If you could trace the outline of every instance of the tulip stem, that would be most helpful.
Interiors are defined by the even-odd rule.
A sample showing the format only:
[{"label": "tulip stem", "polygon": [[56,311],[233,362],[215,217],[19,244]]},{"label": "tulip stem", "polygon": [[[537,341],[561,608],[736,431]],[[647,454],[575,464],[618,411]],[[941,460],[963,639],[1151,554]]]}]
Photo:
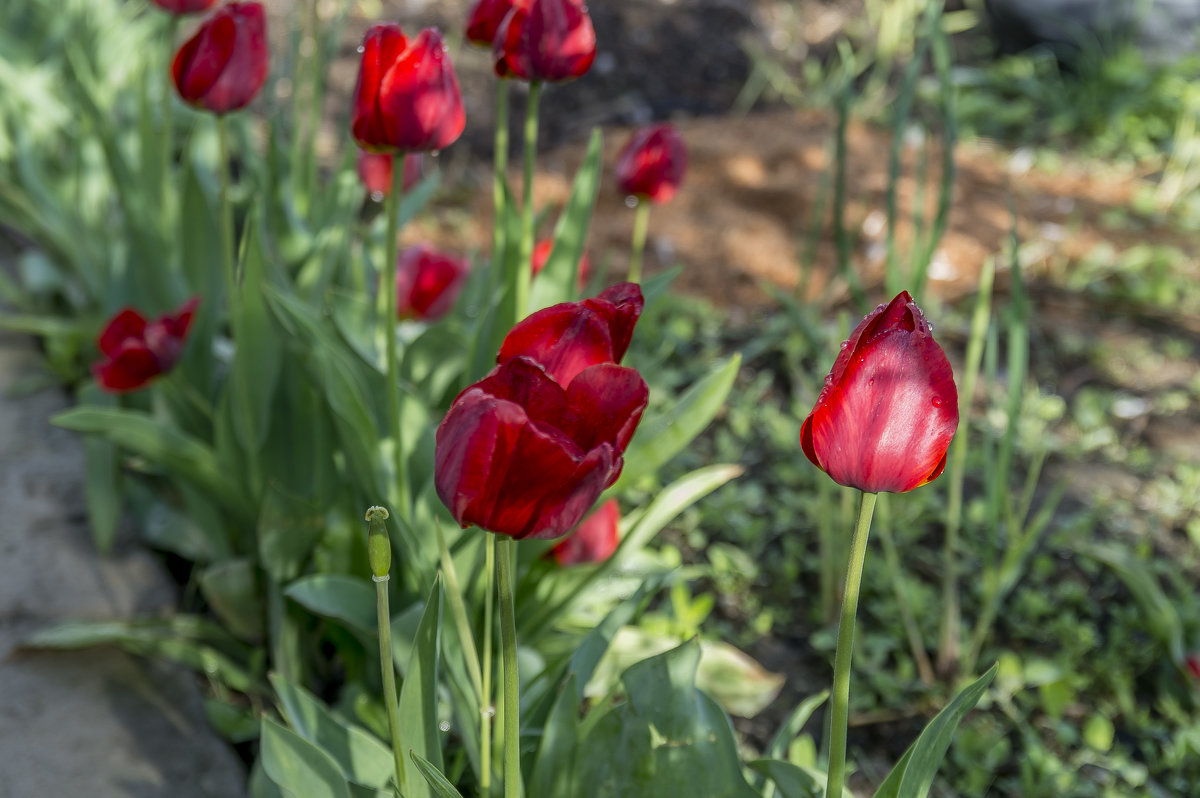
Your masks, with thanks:
[{"label": "tulip stem", "polygon": [[[174,44],[177,34],[179,18],[176,14],[168,15],[166,42],[167,48],[167,63],[163,73],[160,108],[162,125],[160,136],[161,202],[161,208],[165,211],[171,198],[170,166],[173,154],[173,106],[171,94],[172,79],[170,79],[174,49]],[[164,211],[164,219],[168,216]]]},{"label": "tulip stem", "polygon": [[469,621],[467,616],[457,572],[440,524],[435,524],[442,568],[444,574],[456,630],[460,638],[470,680],[477,696],[482,696],[483,690],[479,658]]},{"label": "tulip stem", "polygon": [[514,566],[515,546],[511,538],[506,537],[499,542],[497,563],[502,650],[503,688],[504,756],[504,798],[518,798],[521,794],[519,760],[519,687],[515,619],[513,570]]},{"label": "tulip stem", "polygon": [[393,752],[397,792],[403,792],[405,784],[405,769],[403,752],[401,744],[400,727],[394,665],[391,648],[390,615],[388,592],[389,575],[385,574],[381,577],[371,576],[376,588],[378,633],[381,668],[383,678],[384,698]]},{"label": "tulip stem", "polygon": [[534,167],[537,149],[538,127],[538,112],[541,89],[541,82],[535,80],[530,83],[524,130],[524,171],[522,225],[519,257],[516,272],[515,299],[515,322],[522,320],[528,314],[532,275],[531,257],[533,249],[534,227],[533,188]]},{"label": "tulip stem", "polygon": [[231,314],[238,297],[238,278],[236,273],[234,241],[234,224],[232,207],[230,197],[230,174],[228,128],[226,115],[220,113],[217,118],[219,171],[220,175],[219,186],[219,195],[223,259],[225,264],[225,271]]},{"label": "tulip stem", "polygon": [[630,265],[628,276],[628,281],[632,283],[641,283],[642,262],[648,226],[650,203],[646,197],[639,198],[635,214]]},{"label": "tulip stem", "polygon": [[845,780],[849,694],[856,613],[871,521],[877,498],[875,493],[863,493],[852,543],[843,597],[834,667],[834,675],[831,710],[829,757],[825,798],[840,798]]},{"label": "tulip stem", "polygon": [[493,632],[495,575],[496,563],[496,536],[488,533],[485,544],[485,587],[484,624],[482,632],[483,650],[482,679],[482,693],[480,697],[481,725],[481,761],[480,790],[482,798],[489,798],[491,794],[492,721],[494,714],[492,707]]},{"label": "tulip stem", "polygon": [[506,267],[506,177],[508,165],[509,131],[509,92],[508,81],[501,79],[498,83],[494,138],[493,207],[492,253],[489,277],[490,286],[494,288],[500,275]]},{"label": "tulip stem", "polygon": [[397,490],[396,508],[406,518],[409,511],[407,483],[402,442],[398,363],[396,334],[397,304],[398,217],[403,192],[404,152],[397,152],[394,156],[391,189],[385,201],[386,225],[384,267],[382,289],[385,293],[384,314],[381,325],[385,340],[385,352],[389,422],[392,438],[395,470],[394,477]]}]

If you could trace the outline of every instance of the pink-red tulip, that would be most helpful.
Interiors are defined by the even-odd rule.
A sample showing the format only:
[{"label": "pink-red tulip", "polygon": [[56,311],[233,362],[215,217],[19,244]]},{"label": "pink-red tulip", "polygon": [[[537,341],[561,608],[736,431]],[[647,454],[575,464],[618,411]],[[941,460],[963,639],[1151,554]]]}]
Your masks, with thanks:
[{"label": "pink-red tulip", "polygon": [[257,2],[231,2],[219,8],[177,52],[172,65],[172,75],[180,97],[188,104],[220,114],[243,108],[253,100],[263,85],[268,73],[269,61],[265,14],[262,4]]},{"label": "pink-red tulip", "polygon": [[943,472],[948,447],[958,427],[958,400],[951,367],[924,316],[907,292],[901,292],[887,305],[880,305],[857,326],[838,356],[813,409],[801,427],[801,446],[808,458],[838,483],[867,492],[905,492],[932,481]]},{"label": "pink-red tulip", "polygon": [[[373,199],[379,200],[389,195],[392,187],[394,155],[390,153],[374,153],[359,149],[356,165],[358,174]],[[421,178],[423,155],[419,153],[406,153],[404,157],[403,189],[406,193],[415,186]]]},{"label": "pink-red tulip", "polygon": [[[553,240],[547,239],[537,243],[531,255],[531,268],[533,276],[537,276],[545,267],[549,259],[553,246]],[[578,275],[577,286],[579,290],[583,289],[590,275],[591,265],[588,257],[585,252],[581,257],[578,266]]]},{"label": "pink-red tulip", "polygon": [[184,15],[206,11],[214,5],[218,0],[150,0],[153,4],[173,14],[180,15]]},{"label": "pink-red tulip", "polygon": [[619,532],[620,512],[616,499],[610,499],[602,504],[582,521],[575,530],[556,544],[550,553],[560,566],[567,566],[603,562],[613,555],[619,544]]},{"label": "pink-red tulip", "polygon": [[371,27],[364,37],[362,61],[354,93],[352,121],[353,135],[362,148],[375,152],[418,151],[441,150],[456,141],[465,127],[465,118],[459,86],[454,69],[440,34],[436,29],[425,29],[410,41],[396,23]]},{"label": "pink-red tulip", "polygon": [[[623,455],[649,398],[646,384],[636,370],[616,364],[623,354],[642,303],[639,287],[627,284],[610,289],[596,298],[552,307],[528,317],[508,334],[498,358],[499,364],[489,375],[460,393],[436,432],[435,485],[439,496],[462,527],[474,525],[519,539],[560,537],[575,527],[602,492],[617,479],[623,466]],[[597,332],[603,332],[608,346],[597,346]],[[563,352],[578,348],[577,356]]]},{"label": "pink-red tulip", "polygon": [[1196,680],[1200,680],[1200,653],[1193,653],[1185,657],[1185,666],[1189,674]]},{"label": "pink-red tulip", "polygon": [[122,393],[140,389],[160,375],[170,371],[177,362],[182,352],[195,310],[199,302],[199,297],[192,299],[173,314],[166,314],[151,322],[133,308],[123,309],[110,320],[97,339],[97,347],[106,358],[92,367],[93,374],[102,389],[114,393]]},{"label": "pink-red tulip", "polygon": [[400,255],[397,267],[397,305],[399,318],[431,321],[441,317],[450,310],[464,286],[469,268],[468,262],[464,259],[440,252],[426,245],[420,245],[408,249]]},{"label": "pink-red tulip", "polygon": [[590,17],[581,0],[515,0],[511,9],[500,24],[493,43],[493,62],[496,75],[503,78],[513,77],[530,81],[564,82],[580,77],[592,66],[596,52],[595,34]]},{"label": "pink-red tulip", "polygon": [[505,17],[514,5],[513,0],[476,0],[469,13],[466,33],[466,37],[469,42],[488,48],[492,47],[498,30]]},{"label": "pink-red tulip", "polygon": [[664,123],[641,129],[635,132],[619,154],[616,167],[616,176],[619,189],[624,195],[632,195],[659,204],[667,202],[673,197],[683,178],[687,163],[686,148],[680,135],[670,123]]}]

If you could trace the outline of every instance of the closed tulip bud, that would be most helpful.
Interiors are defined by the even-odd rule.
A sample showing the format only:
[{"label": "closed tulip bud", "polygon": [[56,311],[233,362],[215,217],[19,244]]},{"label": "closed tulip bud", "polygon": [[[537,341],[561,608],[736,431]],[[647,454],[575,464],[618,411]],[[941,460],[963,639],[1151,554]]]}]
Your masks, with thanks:
[{"label": "closed tulip bud", "polygon": [[513,77],[529,81],[565,82],[580,77],[590,69],[596,54],[595,32],[590,17],[581,0],[516,0],[495,34],[493,45],[493,62],[496,75],[503,78]]},{"label": "closed tulip bud", "polygon": [[619,529],[620,515],[618,503],[615,499],[610,499],[602,504],[581,522],[576,529],[556,544],[550,553],[560,566],[580,565],[603,562],[613,555],[619,544]]},{"label": "closed tulip bud", "polygon": [[397,269],[397,309],[400,318],[431,321],[441,317],[450,310],[464,286],[468,273],[469,265],[465,259],[439,252],[426,245],[422,245],[405,250],[399,258]]},{"label": "closed tulip bud", "polygon": [[425,29],[413,39],[408,39],[398,24],[385,24],[369,28],[364,39],[362,61],[354,93],[352,121],[353,135],[361,147],[374,152],[431,151],[443,149],[458,139],[465,126],[465,118],[459,86],[454,69],[440,34],[436,29]]},{"label": "closed tulip bud", "polygon": [[618,186],[622,194],[635,196],[659,204],[667,202],[673,197],[682,181],[687,166],[687,153],[682,138],[671,124],[664,123],[637,130],[623,148],[617,160],[616,175]]},{"label": "closed tulip bud", "polygon": [[202,12],[207,10],[216,4],[217,0],[150,0],[153,4],[175,15],[183,15]]},{"label": "closed tulip bud", "polygon": [[124,393],[140,389],[161,375],[170,371],[180,358],[199,298],[189,301],[175,313],[165,315],[151,322],[135,309],[126,307],[109,321],[97,339],[97,347],[106,358],[91,368],[100,388],[112,393]]},{"label": "closed tulip bud", "polygon": [[864,318],[844,344],[811,412],[801,427],[801,447],[809,459],[839,484],[869,493],[910,491],[937,478],[944,469],[947,451],[959,422],[957,393],[950,364],[940,346],[933,340],[931,327],[908,293],[903,291],[887,305],[881,305]]},{"label": "closed tulip bud", "polygon": [[493,44],[498,30],[503,20],[513,6],[513,0],[476,0],[469,13],[466,34],[467,40],[474,44],[490,48]]},{"label": "closed tulip bud", "polygon": [[[559,305],[531,315],[508,334],[498,358],[500,364],[487,377],[459,393],[436,432],[435,488],[452,515],[464,528],[471,525],[519,539],[560,537],[576,526],[601,493],[617,479],[623,466],[623,452],[633,435],[648,400],[647,386],[637,371],[617,364],[626,347],[642,303],[638,286],[621,285],[593,299]],[[564,351],[578,347],[577,356]]]},{"label": "closed tulip bud", "polygon": [[[546,266],[553,248],[553,240],[547,239],[537,243],[531,255],[531,270],[533,276],[537,276]],[[579,259],[578,270],[577,289],[582,290],[587,282],[591,269],[589,257],[584,252]]]},{"label": "closed tulip bud", "polygon": [[259,2],[232,2],[218,9],[178,51],[172,65],[172,75],[180,97],[188,104],[220,114],[240,109],[249,104],[259,92],[267,77],[269,60],[264,8]]}]

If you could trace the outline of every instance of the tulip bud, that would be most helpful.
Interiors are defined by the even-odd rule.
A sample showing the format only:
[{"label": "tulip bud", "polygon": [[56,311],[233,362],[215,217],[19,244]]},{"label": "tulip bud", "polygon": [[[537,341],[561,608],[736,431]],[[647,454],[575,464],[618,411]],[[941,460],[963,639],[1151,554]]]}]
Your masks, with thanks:
[{"label": "tulip bud", "polygon": [[619,189],[623,194],[648,199],[658,205],[667,202],[673,197],[681,182],[687,165],[687,152],[681,137],[674,127],[668,123],[664,123],[636,131],[617,157],[616,176]]},{"label": "tulip bud", "polygon": [[153,4],[175,15],[182,15],[202,12],[207,10],[215,4],[217,0],[150,0]]},{"label": "tulip bud", "polygon": [[397,310],[400,318],[433,321],[446,314],[452,307],[464,287],[469,269],[468,260],[439,252],[425,244],[407,249],[400,257],[397,266]]},{"label": "tulip bud", "polygon": [[493,46],[494,73],[501,78],[513,77],[530,81],[564,82],[580,77],[590,69],[596,54],[595,32],[590,17],[581,0],[517,0],[497,29]]},{"label": "tulip bud", "polygon": [[373,506],[366,511],[365,519],[368,523],[368,560],[374,578],[379,580],[388,576],[390,570],[391,556],[391,545],[385,522],[390,517],[386,508],[379,506]]},{"label": "tulip bud", "polygon": [[513,0],[476,0],[468,15],[466,37],[469,42],[485,47],[491,48],[496,37],[497,32],[503,20],[514,5]]},{"label": "tulip bud", "polygon": [[933,340],[930,326],[907,292],[901,292],[887,306],[881,305],[863,320],[843,345],[813,409],[801,427],[801,446],[807,457],[837,483],[867,492],[906,492],[934,480],[943,472],[948,448],[959,424],[958,399],[951,367],[941,347]]},{"label": "tulip bud", "polygon": [[253,100],[267,78],[269,61],[264,8],[259,2],[232,2],[218,9],[178,51],[172,65],[172,75],[180,97],[188,104],[220,114],[243,108]]},{"label": "tulip bud", "polygon": [[195,297],[174,313],[166,314],[151,322],[133,308],[125,308],[110,320],[98,337],[96,345],[106,359],[92,366],[93,374],[102,389],[112,393],[124,393],[140,389],[157,377],[170,371],[180,358],[199,298]]}]

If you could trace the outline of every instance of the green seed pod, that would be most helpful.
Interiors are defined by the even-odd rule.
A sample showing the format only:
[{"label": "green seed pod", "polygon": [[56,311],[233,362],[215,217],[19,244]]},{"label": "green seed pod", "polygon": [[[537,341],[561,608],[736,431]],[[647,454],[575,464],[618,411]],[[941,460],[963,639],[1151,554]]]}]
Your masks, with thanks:
[{"label": "green seed pod", "polygon": [[373,506],[366,511],[365,519],[368,523],[368,559],[374,578],[382,578],[388,576],[391,560],[391,549],[390,540],[385,522],[390,515],[385,507]]}]

